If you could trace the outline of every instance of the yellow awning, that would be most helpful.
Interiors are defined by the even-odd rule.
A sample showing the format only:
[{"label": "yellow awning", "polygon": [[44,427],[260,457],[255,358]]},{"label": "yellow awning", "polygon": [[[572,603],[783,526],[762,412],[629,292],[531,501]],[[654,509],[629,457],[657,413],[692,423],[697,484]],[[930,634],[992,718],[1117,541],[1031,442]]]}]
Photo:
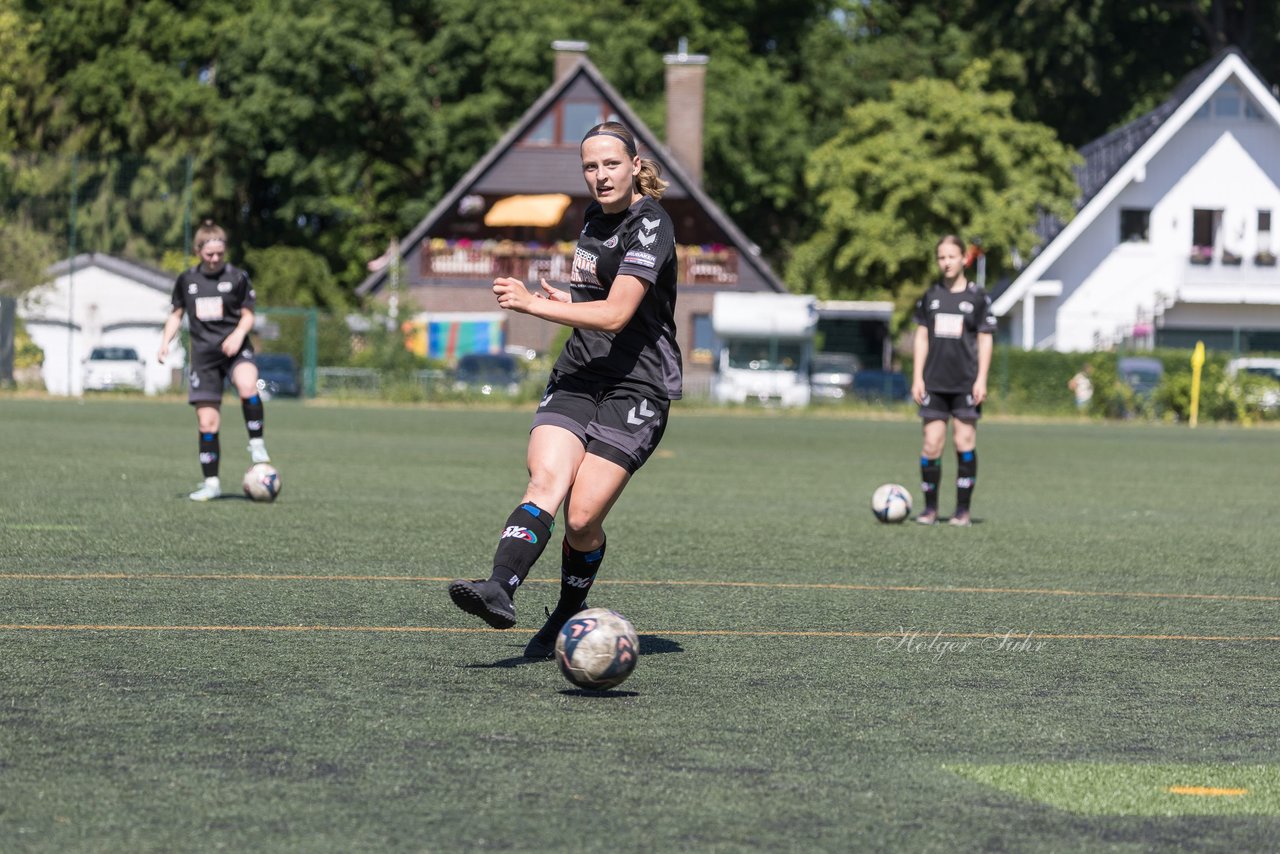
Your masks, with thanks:
[{"label": "yellow awning", "polygon": [[495,202],[485,215],[484,224],[491,227],[508,226],[551,227],[558,225],[571,202],[570,196],[564,194],[541,194],[537,195],[516,195],[503,198]]}]

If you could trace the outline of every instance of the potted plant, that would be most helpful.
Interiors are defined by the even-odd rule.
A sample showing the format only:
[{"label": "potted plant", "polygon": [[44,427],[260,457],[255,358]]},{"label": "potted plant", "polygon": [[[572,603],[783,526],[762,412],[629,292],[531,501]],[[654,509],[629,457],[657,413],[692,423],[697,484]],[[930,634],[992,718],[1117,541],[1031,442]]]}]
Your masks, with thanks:
[{"label": "potted plant", "polygon": [[1276,265],[1276,255],[1269,250],[1260,250],[1255,256],[1254,260],[1256,265],[1271,267]]},{"label": "potted plant", "polygon": [[1190,258],[1191,263],[1197,265],[1208,265],[1212,262],[1213,246],[1193,246]]}]

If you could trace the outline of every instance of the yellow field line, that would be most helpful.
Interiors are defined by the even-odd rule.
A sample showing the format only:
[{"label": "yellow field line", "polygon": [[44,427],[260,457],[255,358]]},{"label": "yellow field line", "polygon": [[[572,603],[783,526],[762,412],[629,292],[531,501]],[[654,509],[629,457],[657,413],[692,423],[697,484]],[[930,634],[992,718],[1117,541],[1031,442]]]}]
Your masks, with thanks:
[{"label": "yellow field line", "polygon": [[1174,794],[1210,797],[1237,796],[1248,794],[1250,790],[1243,788],[1230,788],[1195,786],[1169,786],[1167,791]]},{"label": "yellow field line", "polygon": [[[0,624],[0,631],[95,631],[136,632],[274,632],[303,633],[308,632],[389,633],[496,633],[502,630],[471,627],[293,625],[124,625],[102,624]],[[1168,634],[1048,633],[1029,631],[1015,633],[1008,642],[1012,644],[1023,641],[1064,640],[1104,641],[1109,640],[1219,642],[1280,642],[1280,636],[1178,635]],[[800,637],[900,639],[901,631],[745,630],[660,630],[646,633],[661,637],[674,636],[726,637]],[[922,635],[927,638],[960,639],[988,639],[1001,640],[1002,636],[988,632],[938,632]]]},{"label": "yellow field line", "polygon": [[[666,586],[817,590],[842,590],[846,591],[1007,595],[1036,595],[1070,597],[1098,597],[1217,601],[1280,602],[1280,595],[1181,593],[1135,591],[1095,591],[1046,588],[886,585],[827,583],[750,582],[746,581],[601,579],[597,584],[612,586]],[[0,573],[0,580],[45,580],[56,581],[103,580],[278,581],[361,582],[448,583],[453,577],[417,576],[269,574],[247,573]],[[559,584],[559,578],[528,578],[525,583]]]}]

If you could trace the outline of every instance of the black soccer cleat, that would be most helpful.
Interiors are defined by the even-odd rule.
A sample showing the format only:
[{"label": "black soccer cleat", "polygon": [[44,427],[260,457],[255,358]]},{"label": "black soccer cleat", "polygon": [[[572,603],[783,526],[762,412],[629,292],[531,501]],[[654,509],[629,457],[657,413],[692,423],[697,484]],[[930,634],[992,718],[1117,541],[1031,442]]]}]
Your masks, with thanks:
[{"label": "black soccer cleat", "polygon": [[516,622],[515,608],[511,596],[496,582],[489,580],[455,580],[448,586],[448,592],[454,604],[467,613],[480,617],[491,627],[499,629],[512,628]]},{"label": "black soccer cleat", "polygon": [[589,607],[585,602],[573,609],[565,609],[558,605],[554,611],[547,611],[547,620],[541,629],[533,636],[524,649],[523,657],[534,659],[551,659],[554,655],[557,638],[565,624],[575,615]]}]

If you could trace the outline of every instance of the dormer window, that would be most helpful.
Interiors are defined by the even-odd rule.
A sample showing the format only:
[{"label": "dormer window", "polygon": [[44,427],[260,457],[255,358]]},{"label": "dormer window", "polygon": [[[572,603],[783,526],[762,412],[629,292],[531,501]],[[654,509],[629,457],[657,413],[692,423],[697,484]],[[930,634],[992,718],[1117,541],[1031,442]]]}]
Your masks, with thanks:
[{"label": "dormer window", "polygon": [[1257,121],[1262,120],[1262,111],[1238,83],[1226,83],[1203,105],[1194,114],[1195,119],[1203,120],[1211,118],[1221,120],[1243,119]]},{"label": "dormer window", "polygon": [[597,101],[561,101],[549,109],[521,140],[521,144],[539,146],[577,146],[589,129],[606,120],[617,120],[617,114],[608,111],[604,103]]}]

